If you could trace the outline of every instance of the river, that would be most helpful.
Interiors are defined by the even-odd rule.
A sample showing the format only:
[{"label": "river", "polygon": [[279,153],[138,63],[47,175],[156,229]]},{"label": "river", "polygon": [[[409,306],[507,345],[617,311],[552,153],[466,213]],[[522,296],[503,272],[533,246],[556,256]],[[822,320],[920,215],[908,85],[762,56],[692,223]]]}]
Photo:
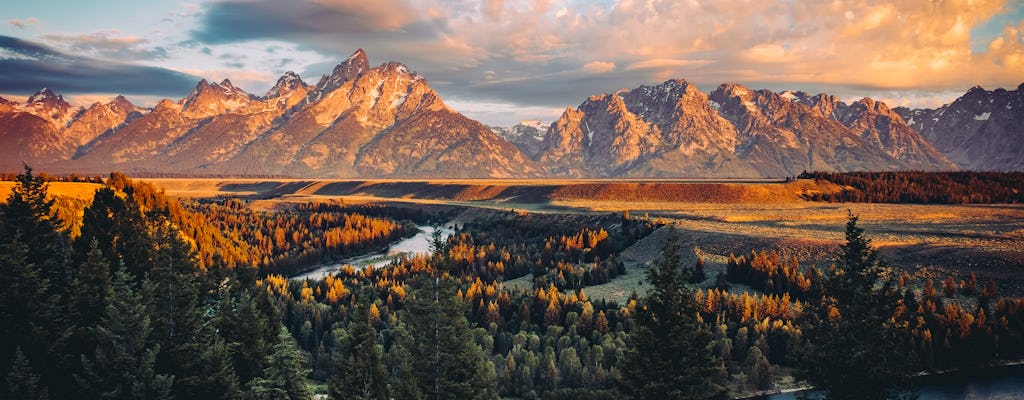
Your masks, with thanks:
[{"label": "river", "polygon": [[[919,379],[920,400],[1001,400],[1024,399],[1024,364],[1004,367],[956,372],[923,377]],[[786,393],[764,397],[771,400],[791,400],[797,398],[798,393]]]},{"label": "river", "polygon": [[[420,232],[411,237],[392,243],[387,250],[351,258],[336,262],[327,263],[290,277],[292,280],[321,279],[339,270],[345,265],[352,265],[357,271],[370,266],[379,267],[387,265],[396,259],[422,253],[428,253],[430,249],[430,243],[435,228],[431,226],[418,226]],[[441,228],[441,235],[444,240],[455,232],[448,228]]]}]

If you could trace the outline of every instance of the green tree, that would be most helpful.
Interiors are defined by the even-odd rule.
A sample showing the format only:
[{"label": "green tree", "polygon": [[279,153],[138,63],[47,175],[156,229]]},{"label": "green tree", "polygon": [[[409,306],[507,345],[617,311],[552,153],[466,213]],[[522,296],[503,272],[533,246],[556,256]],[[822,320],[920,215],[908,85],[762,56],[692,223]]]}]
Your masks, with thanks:
[{"label": "green tree", "polygon": [[406,345],[412,352],[414,370],[419,388],[425,399],[497,399],[494,367],[487,359],[482,349],[474,342],[473,335],[465,315],[465,307],[457,296],[454,282],[450,279],[435,278],[435,285],[426,285],[413,293],[402,317],[408,325],[412,342]]},{"label": "green tree", "polygon": [[6,393],[8,399],[39,400],[45,400],[49,399],[48,390],[40,383],[40,377],[31,366],[30,362],[18,347],[12,361],[10,370],[6,376],[7,389]]},{"label": "green tree", "polygon": [[154,367],[159,346],[149,340],[152,328],[143,299],[132,286],[131,279],[125,270],[119,267],[115,272],[112,286],[114,292],[99,324],[91,330],[98,345],[91,354],[81,356],[82,372],[74,377],[84,398],[106,399],[170,399],[173,376],[158,374]]},{"label": "green tree", "polygon": [[392,330],[392,334],[395,338],[394,343],[388,351],[387,361],[390,374],[390,383],[388,387],[388,393],[395,399],[417,400],[423,399],[424,395],[420,390],[418,379],[415,369],[413,356],[411,348],[416,344],[403,322],[399,320],[397,325]]},{"label": "green tree", "polygon": [[330,396],[335,399],[356,399],[360,400],[381,399],[387,399],[387,384],[388,376],[381,362],[381,351],[378,347],[378,341],[377,334],[371,323],[370,315],[360,307],[356,307],[353,312],[348,334],[343,340],[336,357],[337,361],[334,374],[329,381],[329,388]]},{"label": "green tree", "polygon": [[213,320],[214,325],[231,350],[232,364],[240,382],[246,385],[253,379],[260,377],[268,366],[266,356],[272,352],[280,330],[280,318],[275,307],[266,297],[266,291],[245,291],[224,301],[219,307],[217,314]]},{"label": "green tree", "polygon": [[283,400],[307,400],[312,398],[312,394],[306,384],[306,376],[307,372],[303,367],[304,358],[292,337],[284,327],[279,327],[279,335],[271,353],[266,356],[266,367],[262,372],[261,376],[252,380],[249,385],[249,393],[247,397],[252,399]]},{"label": "green tree", "polygon": [[632,318],[633,330],[628,342],[628,350],[618,369],[622,372],[621,387],[629,396],[638,399],[728,399],[728,390],[720,384],[727,379],[722,360],[716,358],[711,347],[713,340],[712,334],[698,320],[698,306],[694,300],[694,291],[686,286],[687,278],[681,264],[678,243],[668,243],[664,246],[662,257],[647,270],[647,280],[652,286],[651,290],[640,302]]},{"label": "green tree", "polygon": [[92,204],[84,210],[81,234],[75,241],[74,246],[78,259],[84,260],[91,246],[91,242],[95,240],[109,262],[114,264],[123,263],[130,274],[137,282],[142,280],[153,262],[154,248],[153,239],[146,218],[139,205],[130,193],[120,192],[113,187],[108,186],[98,190],[94,195]]},{"label": "green tree", "polygon": [[[23,174],[19,174],[5,203],[0,204],[0,322],[0,360],[14,360],[17,348],[30,360],[48,360],[53,358],[52,346],[66,331],[66,322],[61,311],[66,306],[66,294],[72,275],[66,264],[66,237],[56,229],[59,223],[51,214],[52,199],[47,198],[46,184],[42,178],[32,175],[32,169],[25,165]],[[53,381],[53,375],[59,375],[60,368],[41,365],[39,372],[48,387]],[[1,380],[0,394],[6,392],[7,380]],[[2,365],[0,374],[7,374],[11,365]]]},{"label": "green tree", "polygon": [[846,228],[846,243],[838,251],[836,267],[822,277],[822,297],[819,301],[807,303],[807,346],[802,357],[801,375],[823,390],[825,397],[832,399],[876,399],[914,397],[914,393],[909,390],[909,375],[912,370],[910,344],[901,331],[894,326],[894,314],[901,297],[891,279],[883,282],[881,278],[884,268],[879,264],[878,255],[864,235],[864,230],[857,226],[858,217],[850,213]]},{"label": "green tree", "polygon": [[211,331],[197,340],[182,346],[179,352],[190,356],[181,359],[176,369],[181,372],[175,376],[173,391],[175,398],[186,399],[233,399],[241,397],[241,389],[231,361],[231,351],[227,344],[217,335]]},{"label": "green tree", "polygon": [[0,204],[0,218],[5,222],[0,225],[0,236],[10,240],[19,238],[29,245],[25,261],[36,266],[51,283],[50,289],[53,294],[63,293],[74,279],[74,272],[67,262],[67,235],[61,231],[62,222],[54,215],[53,209],[54,199],[48,197],[47,184],[42,177],[33,175],[30,166],[23,165],[24,171],[18,175],[5,204]]}]

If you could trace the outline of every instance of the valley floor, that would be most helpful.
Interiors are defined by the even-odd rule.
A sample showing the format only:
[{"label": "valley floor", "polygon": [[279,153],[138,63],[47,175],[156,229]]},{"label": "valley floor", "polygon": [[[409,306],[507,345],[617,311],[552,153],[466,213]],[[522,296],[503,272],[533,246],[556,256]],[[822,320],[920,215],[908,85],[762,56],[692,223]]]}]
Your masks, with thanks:
[{"label": "valley floor", "polygon": [[[1024,205],[945,205],[826,203],[806,201],[800,195],[838,190],[836,186],[811,180],[788,181],[660,180],[321,180],[239,179],[145,179],[173,196],[209,198],[238,197],[253,200],[256,207],[274,207],[282,203],[337,201],[348,203],[381,202],[459,206],[496,210],[553,214],[630,213],[633,218],[659,218],[673,223],[677,233],[694,252],[687,252],[692,258],[699,254],[709,263],[710,275],[723,266],[730,252],[739,255],[764,249],[781,249],[805,262],[828,268],[832,252],[843,240],[843,228],[849,211],[861,217],[860,222],[889,264],[927,275],[976,273],[981,281],[995,277],[1003,294],[1024,293]],[[629,274],[606,286],[589,289],[621,299],[639,284],[639,275]],[[650,246],[629,263],[638,267],[657,254],[656,236],[636,244]]]}]

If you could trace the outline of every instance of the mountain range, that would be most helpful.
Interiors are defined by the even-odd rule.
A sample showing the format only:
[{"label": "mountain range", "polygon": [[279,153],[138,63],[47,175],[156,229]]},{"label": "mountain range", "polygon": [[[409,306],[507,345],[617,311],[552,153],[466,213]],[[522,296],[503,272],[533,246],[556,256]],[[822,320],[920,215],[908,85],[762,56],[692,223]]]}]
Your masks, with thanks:
[{"label": "mountain range", "polygon": [[533,120],[510,127],[488,127],[449,108],[423,77],[396,61],[370,67],[366,54],[359,49],[312,85],[289,71],[265,95],[251,95],[227,80],[215,82],[200,81],[189,95],[177,101],[164,99],[150,109],[135,106],[120,95],[109,102],[76,108],[48,89],[42,89],[23,103],[0,99],[0,170],[18,170],[22,161],[52,172],[104,173],[114,169],[135,174],[216,175],[246,175],[349,178],[362,177],[456,178],[565,177],[791,177],[805,170],[1024,170],[1024,84],[1014,90],[986,91],[977,86],[957,100],[938,109],[891,109],[884,103],[867,98],[848,104],[831,95],[755,90],[730,82],[706,94],[682,78],[587,98],[577,108],[569,107],[551,124]]}]

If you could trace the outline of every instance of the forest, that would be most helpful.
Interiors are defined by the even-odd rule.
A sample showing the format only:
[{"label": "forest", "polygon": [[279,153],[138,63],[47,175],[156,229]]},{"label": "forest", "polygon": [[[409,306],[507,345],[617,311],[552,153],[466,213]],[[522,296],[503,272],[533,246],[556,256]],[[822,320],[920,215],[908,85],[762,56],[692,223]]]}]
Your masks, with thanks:
[{"label": "forest", "polygon": [[[318,394],[338,399],[573,398],[596,399],[728,398],[770,388],[789,375],[823,389],[829,398],[886,398],[913,393],[913,376],[921,372],[968,368],[1024,358],[1024,298],[998,294],[997,284],[972,274],[935,279],[885,267],[853,214],[848,217],[845,240],[831,265],[808,265],[775,249],[750,249],[750,253],[730,257],[723,273],[706,277],[703,258],[684,266],[679,243],[666,242],[657,260],[646,266],[626,266],[619,253],[658,229],[674,229],[663,222],[615,214],[549,215],[492,211],[458,223],[456,235],[433,238],[430,253],[400,259],[385,267],[357,269],[349,266],[322,280],[293,280],[288,275],[316,264],[373,251],[416,230],[416,225],[451,221],[451,213],[382,205],[308,204],[258,211],[239,198],[210,203],[170,198],[152,186],[114,172],[79,214],[61,210],[62,199],[47,196],[47,181],[27,167],[0,209],[0,286],[0,396],[13,399],[113,398],[122,399],[306,399]],[[620,303],[590,296],[587,287],[607,283],[626,273],[642,273],[651,288]]]},{"label": "forest", "polygon": [[807,196],[807,200],[833,202],[942,204],[1016,204],[1024,202],[1024,172],[981,172],[965,171],[943,172],[905,171],[893,171],[891,172],[804,172],[797,178],[824,180],[843,186],[843,190],[835,193],[815,193]]}]

